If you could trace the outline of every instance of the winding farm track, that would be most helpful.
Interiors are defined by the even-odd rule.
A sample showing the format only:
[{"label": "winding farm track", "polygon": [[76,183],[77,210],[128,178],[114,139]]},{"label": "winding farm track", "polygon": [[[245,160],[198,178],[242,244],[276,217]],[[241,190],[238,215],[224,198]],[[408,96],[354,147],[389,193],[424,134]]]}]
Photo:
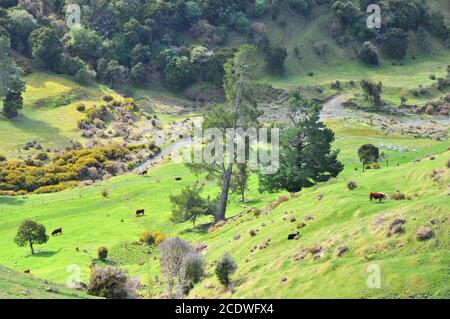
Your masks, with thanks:
[{"label": "winding farm track", "polygon": [[344,109],[343,104],[347,98],[346,95],[338,95],[333,97],[324,103],[322,110],[320,115],[321,119],[334,118],[340,118],[344,116]]}]

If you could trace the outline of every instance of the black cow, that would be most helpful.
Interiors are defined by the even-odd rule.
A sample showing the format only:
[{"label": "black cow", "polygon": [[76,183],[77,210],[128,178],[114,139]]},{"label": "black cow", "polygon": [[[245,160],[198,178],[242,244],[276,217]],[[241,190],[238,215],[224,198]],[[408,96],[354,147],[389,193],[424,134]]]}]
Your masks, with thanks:
[{"label": "black cow", "polygon": [[300,234],[301,233],[297,232],[293,234],[289,234],[288,236],[288,240],[294,240],[300,236]]},{"label": "black cow", "polygon": [[54,230],[53,231],[51,235],[54,236],[61,235],[63,232],[62,228],[58,228]]},{"label": "black cow", "polygon": [[144,209],[140,209],[136,211],[136,217],[143,216],[145,215],[145,211]]}]

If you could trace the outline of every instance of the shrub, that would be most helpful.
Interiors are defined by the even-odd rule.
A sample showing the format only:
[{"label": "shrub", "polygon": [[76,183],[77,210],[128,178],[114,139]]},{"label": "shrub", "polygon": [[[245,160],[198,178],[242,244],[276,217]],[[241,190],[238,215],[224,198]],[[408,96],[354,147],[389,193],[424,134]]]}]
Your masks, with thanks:
[{"label": "shrub", "polygon": [[201,280],[204,275],[205,271],[205,264],[203,256],[197,252],[191,252],[186,255],[183,259],[182,266],[183,293],[188,294],[191,289]]},{"label": "shrub", "polygon": [[448,159],[447,162],[447,168],[450,168],[450,159]]},{"label": "shrub", "polygon": [[358,53],[358,55],[363,62],[370,65],[378,65],[379,63],[380,56],[378,51],[376,47],[370,42],[365,42],[362,46]]},{"label": "shrub", "polygon": [[357,186],[356,182],[352,181],[349,181],[347,184],[347,186],[349,190],[353,190],[357,188]]},{"label": "shrub", "polygon": [[37,153],[35,156],[36,159],[43,161],[47,160],[49,158],[47,153],[43,152],[39,152],[41,153]]},{"label": "shrub", "polygon": [[230,276],[236,271],[237,267],[237,265],[235,261],[228,254],[224,254],[220,260],[218,262],[216,266],[215,272],[218,279],[221,284],[227,288],[229,287],[231,281],[230,280]]},{"label": "shrub", "polygon": [[155,238],[153,233],[146,231],[140,236],[139,242],[146,244],[149,246],[151,246],[155,244]]},{"label": "shrub", "polygon": [[431,104],[427,106],[426,111],[426,112],[428,115],[432,115],[434,113],[434,109],[433,104],[432,106]]},{"label": "shrub", "polygon": [[84,112],[86,110],[86,106],[85,105],[80,103],[80,105],[79,103],[76,107],[76,110],[80,112]]},{"label": "shrub", "polygon": [[154,234],[154,240],[156,245],[158,245],[165,241],[167,239],[165,234],[157,232],[157,233]]},{"label": "shrub", "polygon": [[99,247],[97,251],[98,257],[101,261],[106,261],[106,260],[108,256],[108,249],[105,247]]},{"label": "shrub", "polygon": [[103,197],[106,198],[109,196],[109,190],[107,189],[103,189],[101,194],[102,194]]},{"label": "shrub", "polygon": [[394,200],[404,200],[406,199],[406,195],[402,193],[398,190],[392,194],[391,197]]},{"label": "shrub", "polygon": [[7,160],[5,156],[4,155],[0,155],[0,162],[3,162]]},{"label": "shrub", "polygon": [[419,241],[425,241],[431,239],[433,236],[434,238],[434,230],[427,226],[424,226],[419,229],[416,234],[416,239]]},{"label": "shrub", "polygon": [[253,237],[257,235],[257,232],[253,229],[252,228],[249,232],[250,236]]},{"label": "shrub", "polygon": [[160,267],[163,274],[167,277],[169,297],[173,298],[173,288],[176,283],[178,283],[178,287],[181,289],[183,285],[183,280],[182,269],[185,257],[191,253],[195,252],[194,248],[187,242],[182,239],[177,237],[166,240],[158,246],[160,255]]},{"label": "shrub", "polygon": [[145,231],[140,237],[140,242],[148,245],[149,246],[158,245],[164,241],[165,239],[166,241],[166,236],[162,233],[157,232],[153,232]]},{"label": "shrub", "polygon": [[88,287],[88,294],[111,299],[127,299],[136,298],[136,291],[139,285],[137,281],[129,278],[127,272],[124,270],[110,267],[100,268],[96,267],[92,269],[90,280]]},{"label": "shrub", "polygon": [[112,99],[114,99],[112,95],[106,95],[102,97],[103,101],[104,101],[108,103],[112,101],[114,100]]}]

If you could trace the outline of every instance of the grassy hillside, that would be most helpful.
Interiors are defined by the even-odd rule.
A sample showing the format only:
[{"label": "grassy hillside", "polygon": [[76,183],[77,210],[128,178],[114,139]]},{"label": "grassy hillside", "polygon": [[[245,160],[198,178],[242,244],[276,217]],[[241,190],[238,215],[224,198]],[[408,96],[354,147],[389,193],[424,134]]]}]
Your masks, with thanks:
[{"label": "grassy hillside", "polygon": [[[173,224],[169,221],[170,211],[169,194],[177,192],[182,185],[191,183],[196,179],[180,164],[169,164],[153,169],[147,177],[128,175],[115,178],[95,186],[52,194],[23,197],[0,197],[0,261],[4,265],[21,271],[29,268],[35,276],[63,283],[67,280],[68,265],[79,265],[82,269],[82,280],[87,281],[90,263],[96,259],[96,249],[103,245],[110,249],[110,262],[129,269],[132,275],[140,277],[143,283],[147,283],[150,274],[154,286],[159,270],[156,251],[152,251],[149,256],[146,248],[132,245],[144,230],[162,231],[169,236],[180,236],[194,243],[206,243],[209,247],[205,255],[209,265],[226,251],[231,252],[238,262],[240,269],[234,278],[239,284],[234,295],[225,294],[218,286],[211,267],[208,271],[208,278],[194,291],[193,296],[242,297],[365,297],[414,296],[435,297],[449,294],[445,279],[448,274],[448,224],[446,209],[450,204],[445,192],[450,172],[445,167],[450,152],[443,153],[449,143],[384,135],[365,124],[330,122],[339,135],[335,146],[341,149],[340,159],[346,164],[346,169],[337,180],[303,191],[299,197],[283,204],[269,215],[256,218],[251,213],[210,234],[202,231],[191,231],[191,224]],[[390,152],[391,167],[373,171],[354,171],[357,148],[367,142],[417,147],[417,153]],[[47,244],[37,247],[38,254],[31,257],[27,248],[15,247],[13,240],[18,225],[26,217],[44,224],[49,231],[62,226],[65,235],[51,239]],[[385,238],[385,223],[382,230],[373,230],[370,225],[380,214],[387,215],[386,224],[395,216],[403,216],[407,218],[406,235]],[[369,262],[379,262],[383,270],[385,290],[369,291],[364,286],[365,270]],[[413,199],[405,201],[389,201],[383,204],[370,203],[367,196],[370,191],[392,192],[399,189]],[[292,258],[302,247],[308,247],[317,242],[327,248],[327,254],[321,259],[313,262],[309,256],[302,262],[294,262]],[[253,177],[248,195],[250,207],[263,207],[281,194],[258,194],[257,181]],[[442,223],[436,226],[436,238],[420,244],[413,239],[417,228],[428,223],[432,219],[440,219]],[[299,241],[287,241],[286,237],[307,214],[314,216],[314,221],[308,221]],[[351,251],[339,259],[332,256],[336,246],[345,242]],[[443,178],[434,184],[429,177],[433,169],[444,169]],[[429,153],[441,153],[435,161],[426,159],[418,163],[413,163],[414,158],[424,156]],[[250,253],[252,247],[268,239],[272,242],[267,249]],[[231,201],[229,216],[242,211],[242,203]],[[346,184],[352,178],[360,187],[352,193],[346,189]],[[135,218],[134,213],[137,208],[146,208],[145,218]],[[217,190],[215,184],[208,183],[206,193],[215,194]],[[248,233],[250,229],[259,229],[258,236],[251,238]],[[109,198],[102,198],[101,191],[106,188],[111,192]],[[153,289],[158,293],[163,289],[158,283]],[[289,223],[290,216],[296,217],[297,223]],[[181,183],[174,180],[175,176],[183,176]],[[232,240],[236,234],[242,235],[239,241]],[[287,282],[279,283],[283,276],[288,278]],[[324,194],[321,202],[317,199],[319,194]],[[294,213],[285,216],[286,210]],[[350,281],[349,274],[356,274]]]},{"label": "grassy hillside", "polygon": [[1,153],[8,158],[17,157],[22,153],[20,149],[27,142],[35,140],[42,144],[45,148],[61,148],[74,138],[83,142],[76,124],[84,115],[76,110],[76,104],[81,103],[88,105],[98,102],[107,89],[99,86],[85,87],[79,85],[66,77],[39,72],[34,72],[24,79],[28,85],[24,97],[24,109],[19,117],[12,119],[0,118],[0,140],[2,144]]},{"label": "grassy hillside", "polygon": [[[20,273],[4,267],[0,265],[0,299],[22,298],[25,299],[68,299],[91,298],[91,297],[81,292],[67,288],[61,285],[50,283],[36,278],[30,275]],[[49,286],[51,291],[48,291]]]}]

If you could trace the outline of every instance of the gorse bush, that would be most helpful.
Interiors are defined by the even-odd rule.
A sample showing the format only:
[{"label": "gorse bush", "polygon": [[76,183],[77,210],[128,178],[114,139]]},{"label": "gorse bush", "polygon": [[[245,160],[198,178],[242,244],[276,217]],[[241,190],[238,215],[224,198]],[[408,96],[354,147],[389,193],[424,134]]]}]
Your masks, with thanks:
[{"label": "gorse bush", "polygon": [[[111,145],[107,146],[96,146],[90,149],[72,150],[59,154],[54,158],[52,163],[44,166],[39,162],[35,160],[31,161],[23,161],[17,160],[0,162],[0,191],[10,191],[17,192],[22,191],[40,193],[60,191],[67,188],[77,186],[79,181],[87,179],[98,179],[104,173],[114,174],[119,173],[120,169],[116,169],[114,162],[119,162],[124,159],[130,154],[129,150],[119,145]],[[45,158],[45,153],[39,153],[37,156],[42,159]]]},{"label": "gorse bush", "polygon": [[218,262],[216,266],[215,272],[218,279],[221,284],[227,288],[228,288],[231,282],[230,276],[237,270],[237,266],[236,262],[232,259],[230,255],[226,254],[224,254],[220,260]]},{"label": "gorse bush", "polygon": [[88,285],[88,294],[110,299],[131,299],[137,297],[136,292],[139,286],[139,282],[136,281],[129,278],[127,273],[125,270],[109,267],[102,268],[98,267],[94,267],[91,272],[90,281]]},{"label": "gorse bush", "polygon": [[139,241],[149,246],[156,246],[163,242],[165,239],[166,241],[166,237],[163,233],[157,232],[153,232],[145,231],[140,237]]}]

